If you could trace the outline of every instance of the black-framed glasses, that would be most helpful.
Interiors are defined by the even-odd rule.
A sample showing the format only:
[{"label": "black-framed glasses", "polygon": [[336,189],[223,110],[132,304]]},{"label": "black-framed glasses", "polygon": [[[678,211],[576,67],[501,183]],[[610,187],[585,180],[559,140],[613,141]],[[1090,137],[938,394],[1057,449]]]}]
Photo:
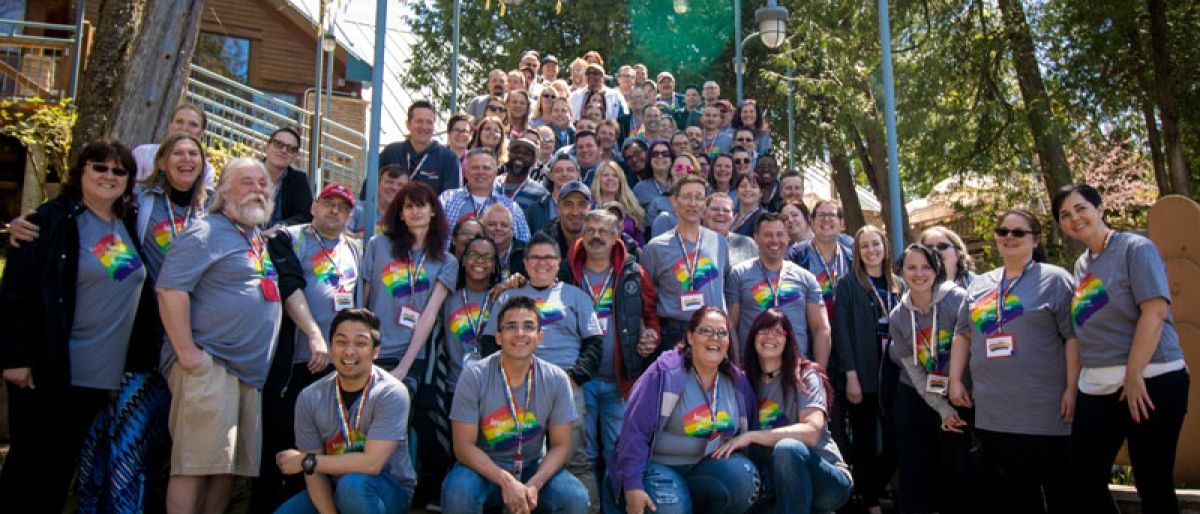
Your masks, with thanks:
[{"label": "black-framed glasses", "polygon": [[726,339],[729,335],[728,329],[723,328],[712,329],[712,327],[702,326],[697,328],[695,332],[699,335],[707,338]]},{"label": "black-framed glasses", "polygon": [[123,177],[129,175],[129,170],[118,167],[111,167],[101,163],[91,162],[89,164],[93,171],[100,174],[103,174],[111,172],[115,177]]},{"label": "black-framed glasses", "polygon": [[654,151],[649,153],[652,158],[670,158],[672,154],[668,151]]},{"label": "black-framed glasses", "polygon": [[277,139],[271,139],[270,144],[276,148],[292,154],[298,153],[300,149],[299,145],[293,145],[285,143]]},{"label": "black-framed glasses", "polygon": [[464,260],[481,261],[490,261],[495,258],[496,254],[492,253],[481,253],[473,251],[466,251],[463,256]]},{"label": "black-framed glasses", "polygon": [[736,159],[732,162],[737,165],[742,165],[751,163],[750,159]]},{"label": "black-framed glasses", "polygon": [[998,227],[994,229],[995,236],[1006,237],[1011,236],[1015,238],[1022,238],[1028,235],[1038,234],[1038,232],[1030,230],[1020,229],[1010,229],[1002,227]]}]

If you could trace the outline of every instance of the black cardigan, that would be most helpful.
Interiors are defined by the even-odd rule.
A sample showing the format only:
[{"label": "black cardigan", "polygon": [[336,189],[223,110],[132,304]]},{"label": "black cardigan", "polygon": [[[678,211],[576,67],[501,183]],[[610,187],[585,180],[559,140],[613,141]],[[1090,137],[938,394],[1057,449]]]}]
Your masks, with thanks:
[{"label": "black cardigan", "polygon": [[308,182],[308,178],[306,174],[289,166],[283,173],[275,198],[275,207],[268,227],[280,223],[288,226],[312,222],[311,206],[313,199],[313,194]]},{"label": "black cardigan", "polygon": [[879,377],[880,361],[876,325],[881,312],[873,292],[863,287],[852,274],[838,282],[835,291],[836,300],[832,324],[832,350],[830,379],[840,389],[844,389],[846,372],[852,370],[856,371],[863,393],[879,393]]}]

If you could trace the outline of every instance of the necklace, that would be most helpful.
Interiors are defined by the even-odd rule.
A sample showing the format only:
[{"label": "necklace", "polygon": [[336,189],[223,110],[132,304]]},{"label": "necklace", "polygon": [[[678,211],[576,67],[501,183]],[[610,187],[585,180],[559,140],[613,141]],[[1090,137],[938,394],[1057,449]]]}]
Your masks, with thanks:
[{"label": "necklace", "polygon": [[779,368],[772,371],[762,373],[762,376],[767,379],[774,379],[778,377],[782,372],[782,368]]}]

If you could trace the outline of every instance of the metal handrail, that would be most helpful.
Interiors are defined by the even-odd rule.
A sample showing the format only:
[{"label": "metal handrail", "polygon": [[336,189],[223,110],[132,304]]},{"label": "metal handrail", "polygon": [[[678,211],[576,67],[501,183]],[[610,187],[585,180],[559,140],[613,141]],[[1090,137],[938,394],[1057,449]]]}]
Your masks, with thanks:
[{"label": "metal handrail", "polygon": [[75,32],[78,28],[74,25],[65,25],[14,19],[0,18],[0,24],[12,25],[15,27],[23,27],[65,31],[70,32]]}]

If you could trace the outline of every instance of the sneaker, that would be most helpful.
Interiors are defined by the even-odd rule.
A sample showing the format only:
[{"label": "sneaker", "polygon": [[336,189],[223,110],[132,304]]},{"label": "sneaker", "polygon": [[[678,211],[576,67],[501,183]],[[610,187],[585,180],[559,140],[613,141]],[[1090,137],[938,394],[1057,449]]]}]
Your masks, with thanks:
[{"label": "sneaker", "polygon": [[435,513],[439,513],[443,511],[440,504],[440,498],[438,499],[434,499],[427,503],[424,509],[426,512]]}]

